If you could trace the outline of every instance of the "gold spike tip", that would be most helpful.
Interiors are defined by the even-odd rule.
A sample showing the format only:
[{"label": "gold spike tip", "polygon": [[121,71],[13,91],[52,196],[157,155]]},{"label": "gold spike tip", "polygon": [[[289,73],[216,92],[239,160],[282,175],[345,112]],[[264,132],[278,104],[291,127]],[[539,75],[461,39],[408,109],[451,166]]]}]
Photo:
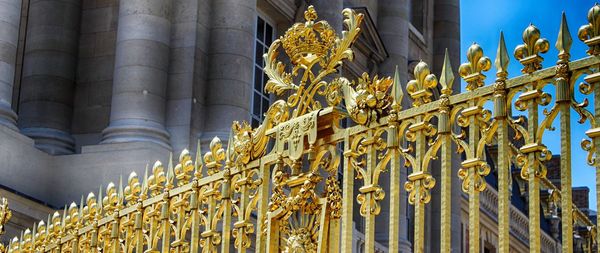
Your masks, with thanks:
[{"label": "gold spike tip", "polygon": [[395,65],[395,70],[393,82],[392,96],[394,100],[393,107],[394,110],[398,111],[401,109],[402,105],[402,100],[404,95],[403,93],[402,86],[399,73],[398,65]]},{"label": "gold spike tip", "polygon": [[167,170],[167,180],[166,185],[173,185],[174,178],[173,159],[173,154],[171,151],[169,155],[169,160]]},{"label": "gold spike tip", "polygon": [[497,54],[495,61],[495,66],[497,70],[497,77],[502,78],[506,78],[507,74],[509,61],[510,59],[507,50],[504,37],[503,32],[500,32],[500,37],[498,45]]},{"label": "gold spike tip", "polygon": [[570,50],[572,43],[572,39],[568,26],[565,12],[563,10],[558,38],[555,45],[559,52],[558,56],[559,60],[559,63],[568,61],[570,56]]},{"label": "gold spike tip", "polygon": [[452,87],[455,77],[453,73],[448,53],[448,49],[446,47],[445,51],[444,62],[442,68],[442,72],[440,76],[440,84],[442,87],[442,91],[441,89],[442,94],[447,95],[451,95],[452,93]]}]

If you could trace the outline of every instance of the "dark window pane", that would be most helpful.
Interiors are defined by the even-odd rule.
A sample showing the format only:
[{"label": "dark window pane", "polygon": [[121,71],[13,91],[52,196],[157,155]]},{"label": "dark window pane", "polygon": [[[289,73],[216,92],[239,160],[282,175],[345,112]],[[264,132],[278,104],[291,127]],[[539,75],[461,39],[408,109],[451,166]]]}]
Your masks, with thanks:
[{"label": "dark window pane", "polygon": [[254,118],[252,118],[251,122],[252,122],[251,124],[253,128],[255,128],[259,126],[259,121]]},{"label": "dark window pane", "polygon": [[271,44],[273,36],[273,29],[271,25],[267,24],[266,25],[265,39],[264,41],[267,46],[269,46]]},{"label": "dark window pane", "polygon": [[264,22],[259,16],[257,19],[257,28],[256,38],[259,40],[263,41],[264,35]]},{"label": "dark window pane", "polygon": [[257,91],[262,92],[262,88],[263,82],[261,78],[263,74],[261,69],[259,67],[255,66],[254,81],[254,89]]},{"label": "dark window pane", "polygon": [[263,59],[262,55],[263,51],[263,47],[260,43],[256,42],[255,51],[255,63],[260,66],[262,66]]},{"label": "dark window pane", "polygon": [[262,86],[263,84],[262,88],[263,86],[262,92],[263,94],[267,94],[265,90],[264,91],[264,87],[269,79],[269,78],[263,71],[263,81]]},{"label": "dark window pane", "polygon": [[260,115],[261,105],[261,97],[258,93],[254,92],[253,109],[253,114],[256,115]]}]

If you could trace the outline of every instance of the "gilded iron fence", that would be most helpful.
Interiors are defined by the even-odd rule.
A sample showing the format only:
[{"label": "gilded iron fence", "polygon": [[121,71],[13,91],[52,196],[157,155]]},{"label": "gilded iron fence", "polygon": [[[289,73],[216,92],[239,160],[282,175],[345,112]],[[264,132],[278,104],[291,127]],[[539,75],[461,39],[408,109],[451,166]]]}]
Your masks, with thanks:
[{"label": "gilded iron fence", "polygon": [[[600,8],[597,4],[588,11],[588,22],[578,30],[578,38],[589,47],[588,57],[572,61],[569,55],[572,41],[564,13],[555,45],[559,52],[557,65],[542,69],[542,54],[549,50],[550,44],[532,24],[523,33],[523,43],[515,49],[514,58],[523,65],[522,75],[509,79],[507,69],[510,59],[501,33],[495,64],[497,71],[493,85],[484,85],[486,71],[490,69],[492,62],[477,43],[467,49],[468,62],[461,64],[457,71],[467,84],[465,93],[452,95],[454,75],[447,56],[438,79],[422,61],[414,69],[415,79],[401,85],[398,73],[393,77],[363,76],[353,81],[335,75],[343,60],[352,60],[352,44],[358,36],[363,16],[350,10],[343,10],[345,28],[340,38],[326,22],[318,21],[316,11],[310,6],[305,13],[306,23],[297,23],[271,45],[265,57],[267,76],[266,91],[279,95],[288,94],[287,98],[275,101],[267,111],[263,124],[253,130],[247,123],[233,122],[227,148],[215,137],[210,144],[210,151],[202,155],[199,144],[194,158],[186,149],[181,153],[175,166],[171,158],[166,169],[159,161],[141,179],[134,173],[118,185],[111,183],[97,194],[91,193],[78,205],[74,203],[28,230],[5,247],[0,245],[1,252],[245,252],[250,249],[257,252],[350,252],[352,248],[354,209],[358,207],[364,222],[364,252],[375,252],[375,229],[375,218],[381,211],[380,202],[387,196],[390,200],[389,252],[398,252],[399,218],[402,188],[408,192],[408,202],[414,206],[414,252],[423,252],[425,243],[425,207],[431,200],[430,189],[441,187],[441,252],[451,252],[451,201],[451,185],[460,183],[469,200],[469,253],[480,250],[480,194],[486,187],[485,177],[491,170],[485,156],[486,145],[498,145],[497,174],[499,252],[510,252],[511,167],[521,168],[520,178],[527,181],[529,223],[529,244],[531,252],[540,252],[540,215],[542,211],[561,216],[562,252],[573,252],[574,227],[579,228],[585,251],[592,252],[600,238],[595,225],[573,204],[571,189],[572,146],[570,121],[572,111],[592,126],[580,147],[588,153],[587,162],[597,169],[596,183],[600,187],[600,163],[596,159],[600,152]],[[545,161],[552,155],[541,139],[555,121],[559,121],[561,188],[554,186],[546,177]],[[452,174],[452,143],[463,156],[457,176]],[[0,205],[0,224],[4,225],[11,216],[5,199]],[[588,110],[588,101],[576,101],[575,92],[594,97],[594,110]],[[406,185],[399,185],[400,171],[411,168]],[[390,189],[386,191],[378,184],[382,177],[390,177]],[[281,50],[285,52],[292,65],[286,67],[278,55]],[[412,102],[411,108],[403,108],[404,89]],[[555,88],[555,98],[543,90],[547,85]],[[352,127],[342,127],[340,122],[346,119],[353,121]],[[513,115],[513,108],[524,112],[528,117]],[[440,178],[434,178],[430,172],[434,169],[440,169]],[[431,161],[436,158],[440,160],[440,167],[432,168]],[[343,170],[341,183],[338,170],[341,166]],[[433,90],[439,90],[441,95],[435,98]],[[493,103],[493,109],[487,109],[485,103]],[[576,87],[575,83],[581,77],[584,81]],[[540,190],[546,193],[541,201]]]}]

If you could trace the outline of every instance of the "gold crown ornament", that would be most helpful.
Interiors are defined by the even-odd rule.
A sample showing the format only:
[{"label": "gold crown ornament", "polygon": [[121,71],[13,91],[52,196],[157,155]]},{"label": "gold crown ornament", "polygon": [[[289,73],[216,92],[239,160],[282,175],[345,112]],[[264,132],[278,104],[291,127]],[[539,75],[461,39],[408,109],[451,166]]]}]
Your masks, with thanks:
[{"label": "gold crown ornament", "polygon": [[304,15],[306,22],[304,23],[297,23],[290,28],[281,39],[285,51],[294,64],[301,64],[307,66],[311,66],[320,58],[327,54],[329,50],[334,44],[337,38],[336,32],[327,22],[323,20],[315,22],[318,16],[313,6],[309,6]]}]

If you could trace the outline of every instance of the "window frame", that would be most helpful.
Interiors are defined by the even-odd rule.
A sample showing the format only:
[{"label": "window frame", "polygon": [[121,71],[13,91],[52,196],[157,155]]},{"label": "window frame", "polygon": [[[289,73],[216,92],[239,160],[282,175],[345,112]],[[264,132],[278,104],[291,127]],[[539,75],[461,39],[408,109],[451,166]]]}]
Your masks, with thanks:
[{"label": "window frame", "polygon": [[[267,26],[271,26],[271,37],[270,41],[271,43],[275,40],[277,31],[273,21],[259,11],[257,11],[254,24],[253,49],[254,54],[253,55],[252,82],[252,94],[250,100],[250,124],[255,127],[263,122],[264,118],[264,113],[267,112],[262,110],[266,107],[262,103],[266,101],[269,106],[271,100],[269,95],[264,90],[264,85],[267,80],[263,80],[264,77],[260,77],[261,83],[259,86],[263,89],[261,90],[256,89],[257,85],[256,81],[257,79],[257,69],[264,76],[264,59],[262,59],[262,54],[257,54],[258,45],[259,43],[265,54],[270,45],[267,45],[265,39]],[[263,37],[261,41],[257,37],[259,29],[258,24],[261,19],[263,22]],[[258,103],[259,113],[256,115],[255,109],[256,103]],[[261,57],[262,66],[259,66],[257,56]],[[260,101],[255,101],[256,95]],[[258,125],[254,123],[258,121]]]}]

